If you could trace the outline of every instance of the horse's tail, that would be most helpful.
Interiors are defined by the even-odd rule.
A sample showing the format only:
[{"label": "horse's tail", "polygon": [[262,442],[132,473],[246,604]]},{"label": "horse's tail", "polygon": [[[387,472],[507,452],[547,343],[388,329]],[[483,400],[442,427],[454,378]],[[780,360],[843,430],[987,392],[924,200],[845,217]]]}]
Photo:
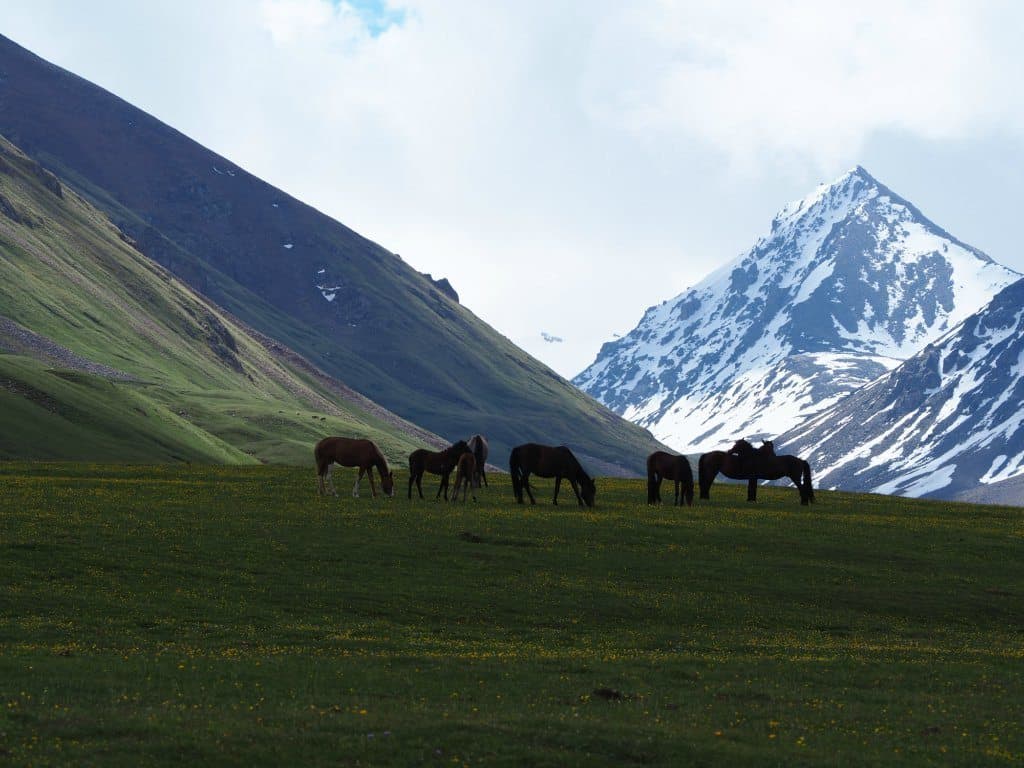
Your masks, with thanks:
[{"label": "horse's tail", "polygon": [[523,503],[522,471],[521,460],[519,453],[519,447],[512,449],[510,456],[509,468],[513,487],[513,491],[515,498],[518,503]]},{"label": "horse's tail", "polygon": [[409,457],[409,472],[407,496],[411,500],[412,496],[411,495],[413,485],[416,480],[417,473],[421,462],[421,455],[418,450],[412,452]]},{"label": "horse's tail", "polygon": [[475,463],[475,467],[471,481],[476,487],[481,487],[481,479],[483,475],[484,464],[486,459],[484,442],[480,435],[475,435],[473,439],[474,441],[472,446]]},{"label": "horse's tail", "polygon": [[654,465],[653,454],[647,458],[647,504],[655,504],[657,500],[657,473]]},{"label": "horse's tail", "polygon": [[709,491],[712,479],[711,470],[709,465],[711,460],[709,454],[702,454],[699,459],[698,464],[699,499],[709,499]]},{"label": "horse's tail", "polygon": [[313,455],[317,474],[317,487],[318,495],[326,494],[326,487],[324,477],[331,462],[325,457],[325,451],[322,441],[317,443],[314,447]]},{"label": "horse's tail", "polygon": [[692,470],[688,458],[683,457],[683,467],[684,465],[682,484],[682,489],[687,506],[692,506],[694,493],[694,482]]},{"label": "horse's tail", "polygon": [[809,502],[814,502],[814,495],[812,483],[811,469],[809,463],[805,460],[803,460],[802,475],[802,480],[805,490],[805,496]]}]

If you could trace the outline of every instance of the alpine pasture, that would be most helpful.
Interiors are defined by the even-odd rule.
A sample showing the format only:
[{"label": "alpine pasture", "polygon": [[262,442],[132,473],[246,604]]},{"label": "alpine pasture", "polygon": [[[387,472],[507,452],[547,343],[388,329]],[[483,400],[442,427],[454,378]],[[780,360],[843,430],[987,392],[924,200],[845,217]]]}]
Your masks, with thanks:
[{"label": "alpine pasture", "polygon": [[791,488],[762,488],[756,505],[745,502],[745,486],[722,484],[694,507],[647,506],[644,481],[598,478],[595,508],[550,504],[551,481],[536,480],[537,506],[514,504],[508,476],[492,475],[475,504],[385,498],[317,497],[314,467],[136,466],[6,463],[0,470],[0,760],[9,765],[573,765],[1005,765],[1024,761],[1024,530],[1020,510],[820,491],[815,505],[800,507]]}]

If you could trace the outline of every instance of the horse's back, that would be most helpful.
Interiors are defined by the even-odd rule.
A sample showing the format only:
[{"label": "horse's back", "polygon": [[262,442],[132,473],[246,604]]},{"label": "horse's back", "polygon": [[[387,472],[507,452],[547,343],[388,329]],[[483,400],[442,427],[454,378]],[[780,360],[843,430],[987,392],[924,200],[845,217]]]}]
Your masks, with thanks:
[{"label": "horse's back", "polygon": [[332,436],[319,440],[314,449],[314,456],[318,462],[333,462],[343,466],[361,466],[384,461],[382,453],[373,441],[365,438],[352,438],[337,436]]},{"label": "horse's back", "polygon": [[334,456],[340,450],[342,450],[349,438],[337,436],[328,436],[317,442],[314,448],[314,456],[318,459]]}]

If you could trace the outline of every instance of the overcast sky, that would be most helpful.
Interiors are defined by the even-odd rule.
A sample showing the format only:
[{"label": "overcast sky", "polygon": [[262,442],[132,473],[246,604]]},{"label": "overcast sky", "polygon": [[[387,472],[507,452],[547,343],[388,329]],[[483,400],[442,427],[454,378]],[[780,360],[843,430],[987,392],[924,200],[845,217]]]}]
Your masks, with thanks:
[{"label": "overcast sky", "polygon": [[675,295],[745,250],[768,229],[775,211],[858,163],[957,237],[1024,273],[1020,220],[1024,198],[1024,2],[901,2],[890,0],[763,2],[397,0],[393,2],[308,0],[0,0],[0,32],[39,55],[102,86],[396,253],[417,269],[450,279],[467,308],[568,378],[592,362],[602,342],[631,329],[647,307]]}]

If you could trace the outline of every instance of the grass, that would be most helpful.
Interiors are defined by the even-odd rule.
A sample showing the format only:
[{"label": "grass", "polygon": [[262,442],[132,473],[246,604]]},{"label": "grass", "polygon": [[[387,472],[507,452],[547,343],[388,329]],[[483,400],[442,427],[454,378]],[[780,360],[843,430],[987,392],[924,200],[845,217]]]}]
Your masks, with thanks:
[{"label": "grass", "polygon": [[397,498],[316,498],[311,467],[171,467],[0,463],[0,758],[13,765],[328,764],[355,765],[712,765],[1012,764],[1024,761],[1024,642],[1024,525],[1018,510],[825,492],[813,508],[800,508],[793,489],[760,488],[757,505],[746,504],[742,486],[715,486],[712,499],[690,508],[647,507],[641,481],[600,479],[596,509],[550,505],[551,482],[538,481],[540,506],[516,507],[504,476],[466,506],[404,499],[405,473],[399,473]]}]

